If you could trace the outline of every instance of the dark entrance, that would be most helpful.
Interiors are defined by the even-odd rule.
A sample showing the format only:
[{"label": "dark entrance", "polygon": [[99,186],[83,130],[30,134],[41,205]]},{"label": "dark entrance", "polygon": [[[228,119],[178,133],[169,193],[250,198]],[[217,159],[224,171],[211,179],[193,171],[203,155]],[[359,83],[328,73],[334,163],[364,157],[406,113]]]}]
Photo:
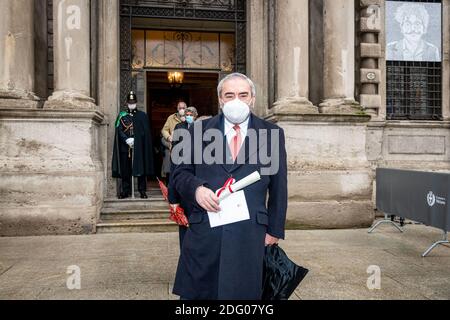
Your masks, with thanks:
[{"label": "dark entrance", "polygon": [[[176,112],[176,102],[181,99],[185,101],[187,105],[197,107],[200,116],[212,116],[218,113],[218,105],[216,89],[219,79],[230,72],[246,72],[246,0],[120,0],[120,96],[121,106],[125,105],[126,96],[130,90],[136,91],[140,103],[139,108],[146,110],[150,118],[155,149],[155,171],[158,177],[161,173],[161,137],[160,132],[168,116]],[[169,85],[167,76],[169,71],[178,71],[184,73],[184,79],[181,87],[174,88]],[[155,187],[154,181],[148,186]]]},{"label": "dark entrance", "polygon": [[[218,101],[216,88],[218,83],[219,74],[215,73],[199,72],[185,72],[182,87],[171,87],[167,81],[167,72],[156,71],[154,72],[147,72],[147,112],[151,122],[152,134],[154,146],[160,147],[158,151],[162,151],[161,138],[161,131],[168,117],[176,112],[176,108],[177,102],[181,100],[186,102],[187,106],[193,106],[198,110],[199,116],[213,116],[217,114],[218,110]],[[160,176],[163,158],[162,157],[162,152],[155,152],[155,169],[158,176]],[[150,185],[155,186],[154,182]]]},{"label": "dark entrance", "polygon": [[167,118],[171,115],[176,112],[176,103],[180,100],[185,101],[188,106],[194,106],[198,111],[200,116],[213,116],[217,114],[218,110],[218,102],[216,90],[218,82],[218,74],[210,73],[185,73],[183,84],[180,88],[170,87],[167,83],[167,73],[163,72],[147,72],[147,85],[148,89],[147,98],[147,111],[152,125],[153,135],[156,136],[161,130]]}]

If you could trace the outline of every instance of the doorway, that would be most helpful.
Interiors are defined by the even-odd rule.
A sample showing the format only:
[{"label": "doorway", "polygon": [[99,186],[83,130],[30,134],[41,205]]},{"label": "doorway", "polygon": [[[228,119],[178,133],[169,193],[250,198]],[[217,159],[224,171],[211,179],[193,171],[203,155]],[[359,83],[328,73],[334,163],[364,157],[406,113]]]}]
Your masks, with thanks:
[{"label": "doorway", "polygon": [[[164,147],[161,142],[161,131],[168,117],[177,112],[176,106],[179,101],[184,101],[188,107],[195,107],[200,117],[217,115],[219,111],[219,106],[217,94],[217,87],[219,79],[219,73],[215,72],[185,72],[183,82],[180,87],[171,87],[168,82],[167,71],[146,71],[147,91],[147,112],[149,119],[152,132],[153,145],[155,150],[154,155],[155,173],[158,178],[163,178],[161,170],[163,162]],[[156,187],[156,179],[150,183],[150,187]]]},{"label": "doorway", "polygon": [[[247,0],[225,1],[181,1],[176,0],[160,1],[152,1],[120,0],[120,106],[126,105],[126,95],[132,90],[138,95],[138,107],[147,111],[152,131],[155,177],[149,180],[148,187],[152,189],[157,187],[155,178],[161,176],[162,157],[160,132],[169,116],[176,112],[176,102],[183,99],[188,106],[196,107],[200,116],[215,116],[219,109],[216,89],[220,77],[232,72],[246,73]],[[169,70],[184,71],[183,85],[179,88],[171,88],[168,82],[167,74]]]},{"label": "doorway", "polygon": [[[225,1],[182,1],[174,0],[160,1],[148,0],[144,1],[128,0],[120,0],[120,97],[121,105],[125,104],[127,94],[134,88],[135,82],[132,78],[133,71],[156,68],[164,69],[169,67],[179,69],[207,69],[222,72],[229,72],[233,71],[245,73],[246,69],[247,11],[247,0]],[[177,54],[173,47],[186,42],[191,42],[195,46],[202,45],[203,51],[193,59],[186,59],[186,51]],[[204,47],[203,43],[217,42],[217,35],[220,39],[219,51]],[[218,66],[210,61],[211,57],[222,58]],[[189,55],[195,54],[200,51],[196,48]],[[147,35],[150,40],[149,44],[143,44],[147,39]],[[173,67],[172,62],[179,64]],[[167,53],[165,50],[172,47]]]}]

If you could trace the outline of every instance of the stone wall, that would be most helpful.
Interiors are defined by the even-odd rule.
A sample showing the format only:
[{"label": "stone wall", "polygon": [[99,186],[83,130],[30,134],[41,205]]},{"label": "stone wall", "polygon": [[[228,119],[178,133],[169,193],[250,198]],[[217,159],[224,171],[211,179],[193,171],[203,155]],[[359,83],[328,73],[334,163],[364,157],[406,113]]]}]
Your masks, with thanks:
[{"label": "stone wall", "polygon": [[94,233],[96,225],[103,202],[104,174],[101,146],[105,138],[103,122],[104,116],[91,96],[90,53],[90,0],[53,1],[53,43],[55,92],[47,99],[46,88],[43,84],[47,71],[41,65],[46,58],[46,2],[23,0],[5,0],[0,3],[0,38],[8,45],[0,48],[0,236],[55,234],[77,234]]},{"label": "stone wall", "polygon": [[0,236],[54,234],[82,234],[95,232],[95,226],[103,200],[102,194],[104,179],[101,162],[99,160],[99,142],[101,114],[94,112],[75,112],[71,113],[42,110],[0,110],[0,183]]}]

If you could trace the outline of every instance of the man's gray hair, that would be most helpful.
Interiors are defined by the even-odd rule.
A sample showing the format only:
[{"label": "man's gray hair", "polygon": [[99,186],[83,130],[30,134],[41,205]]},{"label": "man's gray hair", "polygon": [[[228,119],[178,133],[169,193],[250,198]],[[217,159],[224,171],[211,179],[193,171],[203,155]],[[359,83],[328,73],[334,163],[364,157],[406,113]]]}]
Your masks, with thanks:
[{"label": "man's gray hair", "polygon": [[252,97],[256,97],[256,89],[255,85],[251,79],[245,75],[241,73],[233,73],[231,74],[230,74],[225,77],[219,82],[217,90],[219,99],[221,98],[222,94],[223,86],[225,82],[232,79],[239,78],[247,81],[249,84],[251,88],[251,91]]}]

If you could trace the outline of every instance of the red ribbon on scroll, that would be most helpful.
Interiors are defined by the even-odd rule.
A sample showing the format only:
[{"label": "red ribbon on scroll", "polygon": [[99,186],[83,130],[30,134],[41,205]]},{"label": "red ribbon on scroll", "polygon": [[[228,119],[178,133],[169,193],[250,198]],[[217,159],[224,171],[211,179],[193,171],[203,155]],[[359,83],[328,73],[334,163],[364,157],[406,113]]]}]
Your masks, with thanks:
[{"label": "red ribbon on scroll", "polygon": [[232,193],[234,192],[231,187],[236,181],[236,180],[231,177],[225,182],[224,186],[217,191],[217,197],[220,197],[221,193],[227,189]]}]

